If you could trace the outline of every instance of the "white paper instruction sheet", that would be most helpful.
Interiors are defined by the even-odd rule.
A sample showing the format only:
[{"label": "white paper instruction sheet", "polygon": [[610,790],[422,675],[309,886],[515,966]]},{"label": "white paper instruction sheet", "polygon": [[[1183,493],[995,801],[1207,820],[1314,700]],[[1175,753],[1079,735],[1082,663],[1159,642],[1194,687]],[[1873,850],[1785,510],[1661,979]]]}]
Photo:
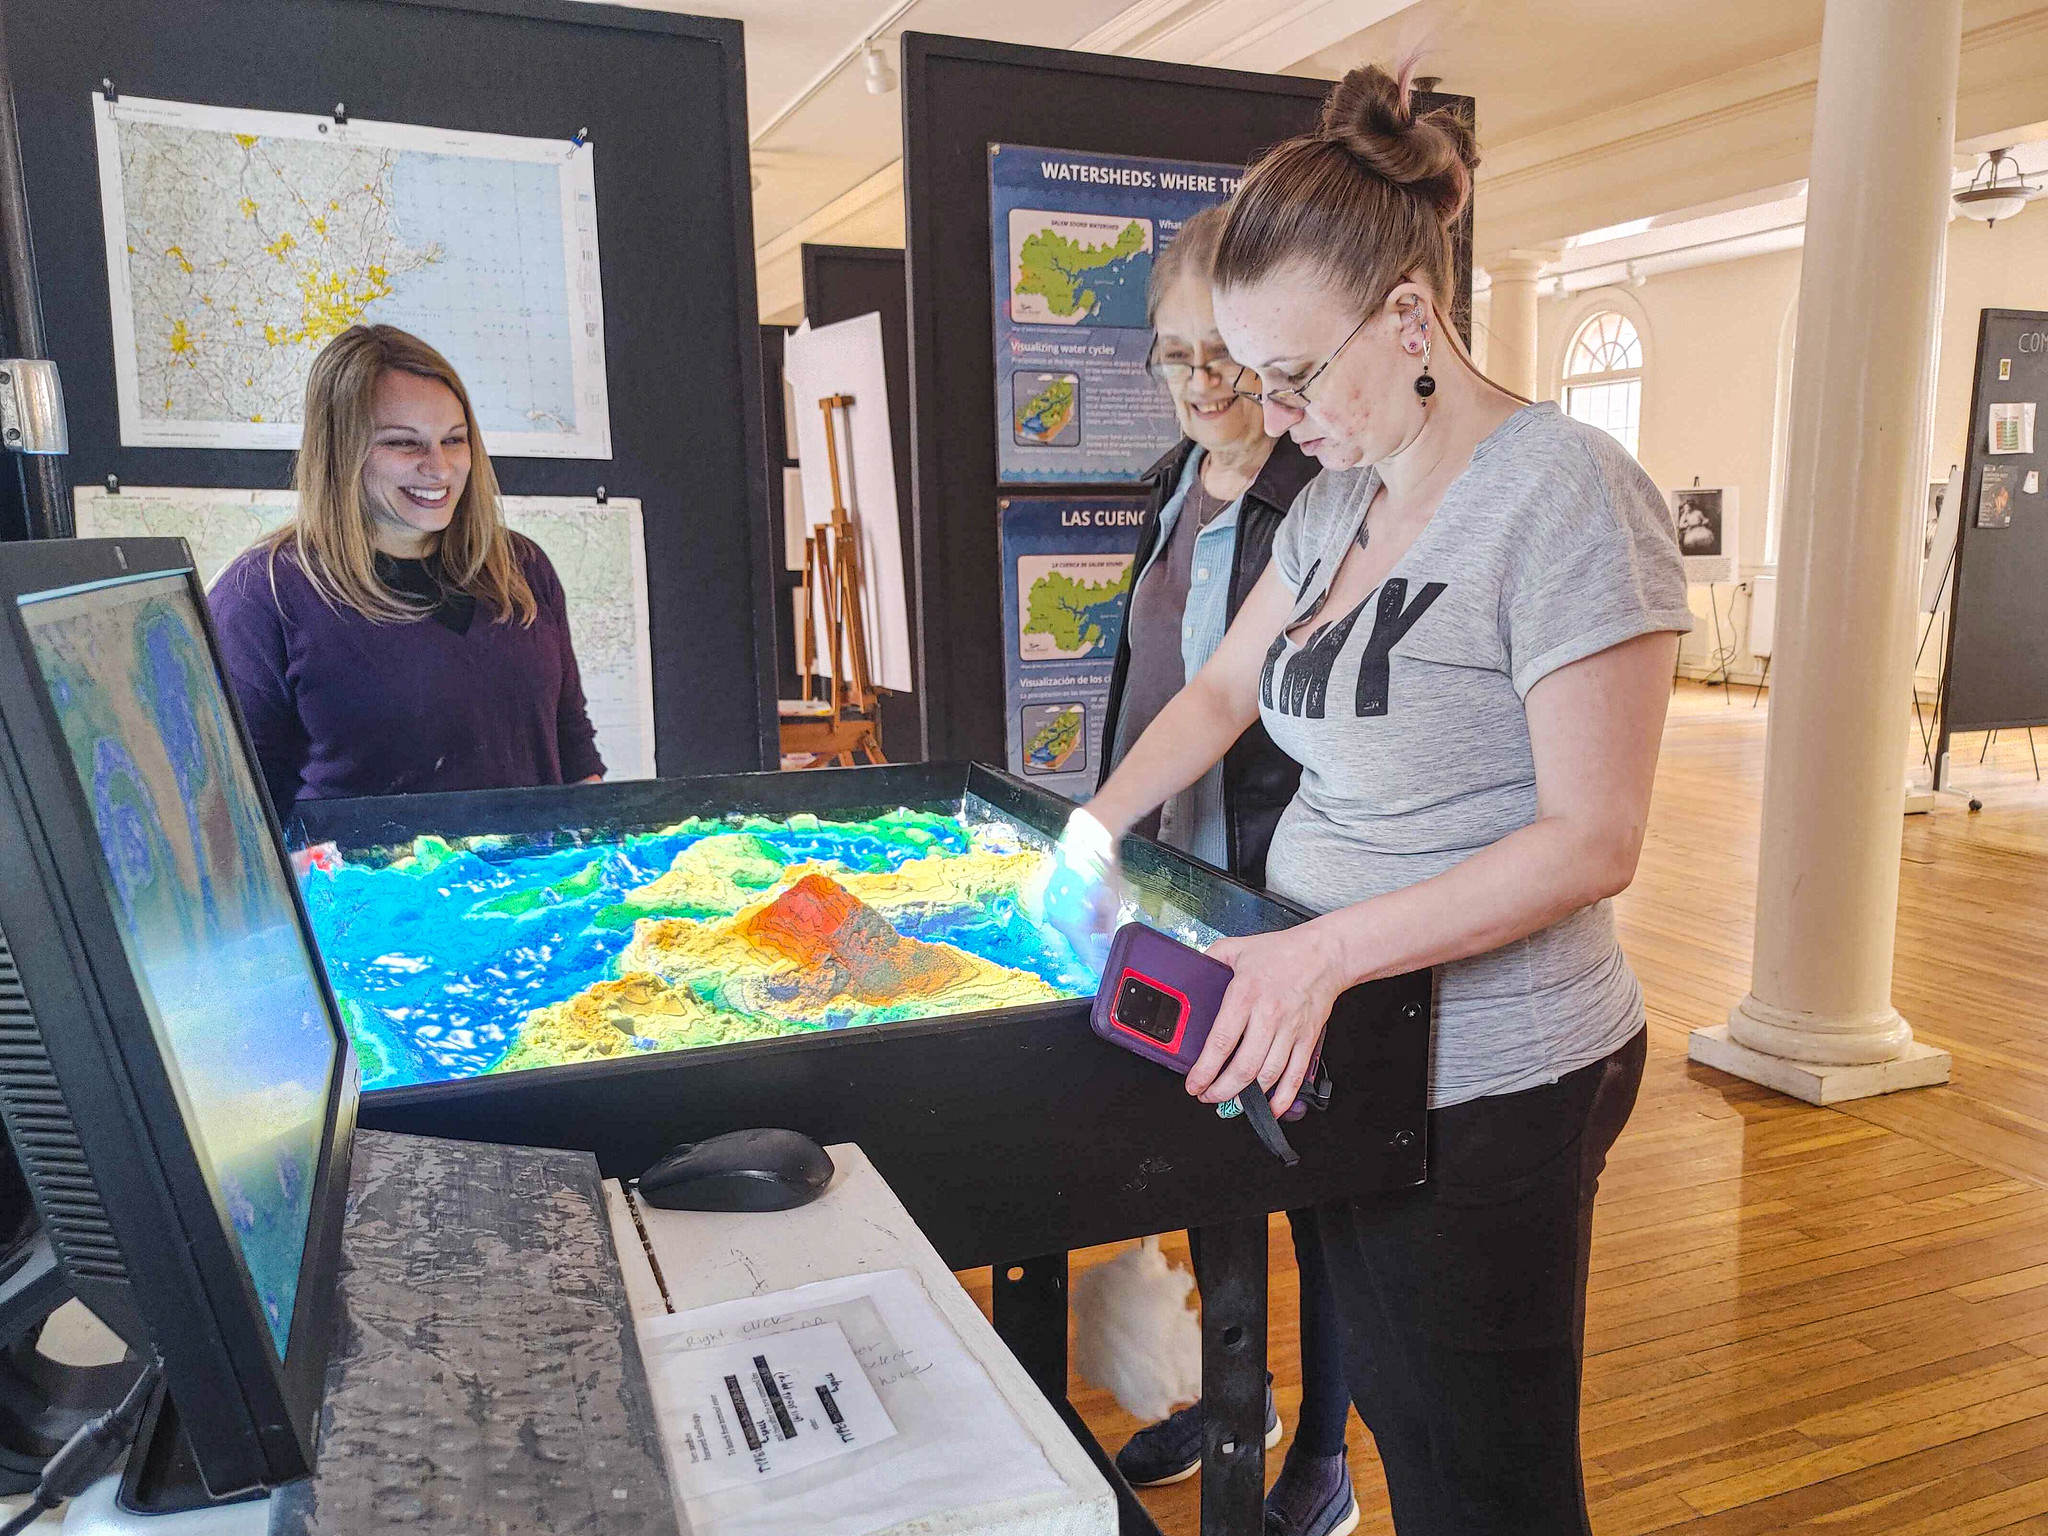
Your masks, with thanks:
[{"label": "white paper instruction sheet", "polygon": [[672,1354],[669,1381],[677,1412],[671,1435],[678,1486],[685,1499],[785,1475],[888,1439],[897,1433],[839,1325],[826,1322],[758,1340]]},{"label": "white paper instruction sheet", "polygon": [[1045,1454],[909,1271],[896,1270],[823,1282],[637,1323],[679,1506],[691,1536],[860,1536],[933,1514],[1065,1490]]}]

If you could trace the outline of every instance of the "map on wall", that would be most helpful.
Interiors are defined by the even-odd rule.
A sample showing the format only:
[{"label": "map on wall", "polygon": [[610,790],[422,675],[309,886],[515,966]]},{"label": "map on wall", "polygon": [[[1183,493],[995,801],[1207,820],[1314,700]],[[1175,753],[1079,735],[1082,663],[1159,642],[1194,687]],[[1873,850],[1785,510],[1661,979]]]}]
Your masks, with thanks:
[{"label": "map on wall", "polygon": [[1142,329],[1146,327],[1146,287],[1150,277],[1154,228],[1151,219],[1052,212],[1017,207],[1009,213],[1012,272],[1011,319],[1020,324],[1092,325]]},{"label": "map on wall", "polygon": [[1021,555],[1016,559],[1021,612],[1019,652],[1021,660],[1075,660],[1092,656],[1114,656],[1119,645],[1133,561],[1130,553]]},{"label": "map on wall", "polygon": [[[555,568],[564,589],[572,641],[598,747],[610,779],[651,778],[656,773],[649,615],[641,506],[636,499],[506,496],[502,499],[507,524],[539,545]],[[200,581],[207,587],[235,556],[288,522],[296,506],[291,491],[124,487],[117,493],[82,486],[74,491],[76,527],[79,537],[183,537],[189,544]]]},{"label": "map on wall", "polygon": [[94,98],[122,443],[126,446],[295,449],[307,372],[322,346],[352,324],[388,323],[418,335],[445,354],[465,379],[489,450],[499,456],[611,458],[592,144],[134,98]]}]

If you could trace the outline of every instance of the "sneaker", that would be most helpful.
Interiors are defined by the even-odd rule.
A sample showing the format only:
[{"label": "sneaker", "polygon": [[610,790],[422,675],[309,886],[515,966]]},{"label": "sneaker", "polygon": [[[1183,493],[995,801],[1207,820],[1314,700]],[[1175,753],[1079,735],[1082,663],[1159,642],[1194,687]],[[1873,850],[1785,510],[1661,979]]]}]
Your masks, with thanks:
[{"label": "sneaker", "polygon": [[[1172,1414],[1168,1418],[1138,1431],[1115,1456],[1115,1466],[1133,1488],[1157,1487],[1182,1482],[1200,1469],[1203,1445],[1201,1402],[1197,1402]],[[1266,1396],[1266,1423],[1264,1443],[1269,1450],[1279,1442],[1283,1430],[1269,1381]]]},{"label": "sneaker", "polygon": [[[1302,1493],[1300,1489],[1289,1490],[1282,1488],[1295,1464],[1291,1457],[1267,1498],[1264,1522],[1264,1536],[1348,1536],[1360,1524],[1360,1514],[1348,1470],[1341,1458],[1336,1458],[1337,1472],[1332,1485],[1304,1518],[1294,1507],[1302,1500],[1284,1497],[1287,1492]],[[1315,1498],[1314,1492],[1308,1492],[1306,1497]]]}]

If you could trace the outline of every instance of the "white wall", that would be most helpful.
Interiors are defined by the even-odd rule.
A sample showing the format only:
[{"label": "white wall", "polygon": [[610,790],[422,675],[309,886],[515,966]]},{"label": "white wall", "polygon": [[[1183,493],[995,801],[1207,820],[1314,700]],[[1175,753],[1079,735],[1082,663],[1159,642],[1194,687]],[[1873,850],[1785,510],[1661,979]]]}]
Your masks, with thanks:
[{"label": "white wall", "polygon": [[[1796,250],[1651,277],[1640,287],[1609,289],[1540,301],[1539,322],[1547,393],[1556,399],[1564,351],[1582,320],[1603,308],[1619,308],[1638,324],[1646,344],[1639,458],[1662,487],[1715,483],[1740,489],[1740,554],[1745,574],[1764,566],[1774,484],[1774,452],[1782,453],[1782,407],[1802,258]],[[2048,308],[2048,204],[1992,229],[1960,218],[1950,223],[1930,478],[1945,479],[1950,465],[1963,460],[1979,313],[1984,308]],[[1681,649],[1683,670],[1704,676],[1714,640],[1704,590],[1692,597],[1700,623]],[[1747,636],[1747,598],[1724,587],[1718,593],[1723,624]],[[1762,664],[1742,646],[1731,670],[1738,679],[1753,680]],[[1931,646],[1922,680],[1933,681]]]},{"label": "white wall", "polygon": [[1958,218],[1949,225],[1940,372],[1937,384],[1933,445],[1936,474],[1944,476],[1951,463],[1961,463],[1966,450],[1967,424],[1980,311],[1986,308],[2048,309],[2048,202],[2004,223],[1991,227]]}]

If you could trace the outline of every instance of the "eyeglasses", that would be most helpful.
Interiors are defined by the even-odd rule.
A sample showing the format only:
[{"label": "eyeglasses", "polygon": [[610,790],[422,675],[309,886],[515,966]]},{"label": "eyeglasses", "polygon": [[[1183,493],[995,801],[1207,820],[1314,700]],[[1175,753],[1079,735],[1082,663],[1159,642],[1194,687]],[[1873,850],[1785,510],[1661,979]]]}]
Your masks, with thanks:
[{"label": "eyeglasses", "polygon": [[1155,336],[1145,364],[1148,373],[1170,386],[1184,385],[1196,371],[1206,372],[1215,382],[1234,388],[1244,368],[1226,353],[1199,362],[1180,355],[1162,358],[1158,354],[1158,341]]},{"label": "eyeglasses", "polygon": [[1374,311],[1368,311],[1366,318],[1361,320],[1330,355],[1298,385],[1276,387],[1263,391],[1241,388],[1245,374],[1250,373],[1256,380],[1259,376],[1247,368],[1240,371],[1232,392],[1239,397],[1252,400],[1263,406],[1269,403],[1290,411],[1301,412],[1311,403],[1307,390],[1333,364],[1344,349],[1364,328]]}]

